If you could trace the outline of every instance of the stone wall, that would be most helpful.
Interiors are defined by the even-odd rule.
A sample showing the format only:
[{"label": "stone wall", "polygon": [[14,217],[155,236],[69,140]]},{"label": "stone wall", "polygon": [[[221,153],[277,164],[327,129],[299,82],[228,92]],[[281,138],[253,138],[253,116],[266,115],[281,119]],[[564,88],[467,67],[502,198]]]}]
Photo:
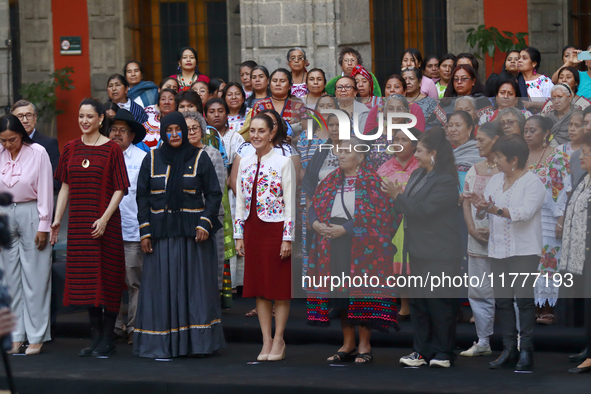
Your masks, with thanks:
[{"label": "stone wall", "polygon": [[266,0],[240,0],[242,60],[254,60],[272,70],[278,67],[286,67],[286,54],[291,47],[298,46],[303,48],[312,67],[319,67],[325,70],[329,79],[341,72],[336,60],[341,46],[354,46],[366,60],[365,66],[371,68],[370,17],[368,0]]},{"label": "stone wall", "polygon": [[[448,52],[456,54],[464,52],[473,52],[466,40],[467,36],[466,30],[470,28],[475,28],[484,23],[484,7],[483,0],[447,0],[447,7]],[[485,67],[480,67],[480,79],[485,78]]]},{"label": "stone wall", "polygon": [[[10,34],[9,5],[8,0],[0,0],[0,106],[4,107],[11,104],[12,94],[11,90],[12,86],[12,79],[10,74],[11,66],[9,63],[11,56],[11,47],[5,43],[8,38],[9,40]],[[0,114],[5,113],[0,110]]]},{"label": "stone wall", "polygon": [[53,45],[52,38],[53,34],[52,23],[51,0],[20,0],[18,4],[19,6],[20,42],[21,66],[22,83],[33,83],[48,79],[50,73],[54,72],[53,51]]},{"label": "stone wall", "polygon": [[89,48],[91,71],[91,95],[104,101],[108,99],[106,87],[108,77],[115,73],[122,73],[122,69],[125,63],[125,49],[130,39],[124,28],[126,4],[124,0],[87,0],[89,23]]},{"label": "stone wall", "polygon": [[550,76],[562,65],[562,49],[568,42],[568,25],[569,21],[568,8],[568,0],[528,0],[529,45],[538,49],[542,55],[541,73]]}]

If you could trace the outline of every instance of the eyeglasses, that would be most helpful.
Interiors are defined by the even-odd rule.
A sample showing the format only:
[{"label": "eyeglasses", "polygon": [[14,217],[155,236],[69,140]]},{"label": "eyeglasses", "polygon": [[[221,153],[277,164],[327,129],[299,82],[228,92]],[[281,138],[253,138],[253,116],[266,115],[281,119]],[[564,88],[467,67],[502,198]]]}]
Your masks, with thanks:
[{"label": "eyeglasses", "polygon": [[200,126],[193,126],[188,128],[188,134],[196,133],[201,131],[202,130]]},{"label": "eyeglasses", "polygon": [[35,114],[33,113],[25,113],[27,114],[22,114],[16,115],[19,120],[22,121],[25,117],[28,120],[32,120],[34,118]]},{"label": "eyeglasses", "polygon": [[109,130],[110,133],[119,134],[126,134],[124,133],[131,131],[127,128],[123,128],[111,127]]},{"label": "eyeglasses", "polygon": [[294,56],[289,58],[290,61],[302,61],[306,59],[302,56],[296,57]]},{"label": "eyeglasses", "polygon": [[399,106],[401,107],[388,107],[387,110],[389,112],[404,113],[408,111],[405,107]]},{"label": "eyeglasses", "polygon": [[474,78],[466,77],[459,78],[454,76],[453,81],[457,83],[457,82],[466,83],[468,81],[473,79]]},{"label": "eyeglasses", "polygon": [[196,90],[197,93],[201,95],[202,94],[209,93],[208,90],[204,89],[203,89]]},{"label": "eyeglasses", "polygon": [[343,59],[343,63],[350,64],[352,64],[357,63],[357,59]]},{"label": "eyeglasses", "polygon": [[514,120],[506,120],[508,121],[503,121],[499,122],[500,126],[503,128],[508,127],[512,127],[518,121]]},{"label": "eyeglasses", "polygon": [[580,151],[580,155],[586,157],[591,157],[591,153],[585,153],[582,149]]},{"label": "eyeglasses", "polygon": [[335,90],[336,89],[338,91],[349,91],[354,88],[353,86],[349,85],[344,85],[342,86],[336,86]]}]

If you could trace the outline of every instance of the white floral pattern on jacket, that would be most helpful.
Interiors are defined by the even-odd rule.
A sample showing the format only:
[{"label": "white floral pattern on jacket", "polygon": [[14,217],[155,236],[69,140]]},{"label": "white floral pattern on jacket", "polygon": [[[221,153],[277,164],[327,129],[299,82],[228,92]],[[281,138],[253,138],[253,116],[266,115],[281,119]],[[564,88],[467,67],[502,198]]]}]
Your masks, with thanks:
[{"label": "white floral pattern on jacket", "polygon": [[[296,184],[295,169],[292,160],[272,150],[261,158],[256,188],[256,208],[257,216],[264,222],[284,222],[283,231],[283,241],[293,241],[294,237],[295,211],[295,202]],[[256,175],[258,161],[257,154],[244,157],[240,162],[239,175],[240,182],[236,189],[236,211],[234,223],[234,239],[243,239],[244,231],[244,223],[248,218],[251,206],[254,182]]]}]

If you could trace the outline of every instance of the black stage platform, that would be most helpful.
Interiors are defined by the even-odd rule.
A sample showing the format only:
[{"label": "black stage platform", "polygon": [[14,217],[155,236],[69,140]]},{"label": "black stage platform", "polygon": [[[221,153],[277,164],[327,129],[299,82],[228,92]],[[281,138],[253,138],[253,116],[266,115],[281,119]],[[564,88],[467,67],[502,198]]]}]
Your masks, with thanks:
[{"label": "black stage platform", "polygon": [[[294,300],[286,335],[286,360],[274,363],[247,364],[255,360],[260,348],[260,334],[257,317],[244,318],[244,313],[255,305],[253,300],[237,299],[233,308],[224,312],[222,320],[229,346],[217,354],[206,358],[180,358],[165,362],[131,356],[132,347],[122,343],[118,344],[118,354],[108,359],[90,359],[77,357],[77,351],[88,344],[88,324],[84,313],[59,316],[54,341],[45,345],[40,356],[10,356],[19,393],[72,394],[199,393],[203,392],[228,393],[372,393],[530,393],[589,392],[591,374],[578,376],[565,372],[574,365],[567,362],[569,352],[579,351],[583,343],[583,329],[552,326],[536,326],[536,347],[534,372],[530,374],[515,373],[511,370],[493,371],[488,369],[488,362],[497,357],[498,350],[491,357],[459,358],[451,369],[431,369],[425,366],[419,369],[401,368],[397,362],[400,357],[410,352],[411,338],[410,322],[401,322],[401,332],[389,334],[375,333],[372,339],[374,362],[370,365],[329,366],[324,360],[336,351],[342,338],[338,319],[330,328],[324,329],[305,326],[304,300]],[[458,346],[464,350],[476,339],[474,325],[464,323],[458,325]],[[493,348],[500,349],[500,338],[496,333],[492,340]],[[0,376],[0,388],[6,388],[5,378]]]}]

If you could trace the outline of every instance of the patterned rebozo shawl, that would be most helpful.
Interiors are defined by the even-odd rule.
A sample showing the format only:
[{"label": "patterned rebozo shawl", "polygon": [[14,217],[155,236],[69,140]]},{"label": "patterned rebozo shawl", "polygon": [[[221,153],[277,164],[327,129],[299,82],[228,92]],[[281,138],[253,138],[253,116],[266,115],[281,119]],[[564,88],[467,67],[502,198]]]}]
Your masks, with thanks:
[{"label": "patterned rebozo shawl", "polygon": [[[396,318],[397,314],[393,288],[386,286],[388,277],[393,275],[392,260],[395,250],[391,242],[396,228],[395,215],[392,201],[380,188],[380,179],[368,161],[364,161],[359,168],[355,185],[354,233],[351,251],[352,252],[350,277],[377,276],[381,282],[379,287],[369,287],[349,288],[349,300],[348,319],[351,324],[365,326],[386,332],[390,327],[399,330]],[[343,182],[344,172],[339,168],[330,174],[320,183],[312,200],[312,204],[320,222],[329,223],[335,197]],[[330,275],[330,263],[331,249],[330,240],[322,237],[315,233],[310,250],[308,276],[318,278]],[[331,285],[327,288],[306,288],[308,294],[307,305],[308,325],[329,326],[328,309],[328,299]]]}]

